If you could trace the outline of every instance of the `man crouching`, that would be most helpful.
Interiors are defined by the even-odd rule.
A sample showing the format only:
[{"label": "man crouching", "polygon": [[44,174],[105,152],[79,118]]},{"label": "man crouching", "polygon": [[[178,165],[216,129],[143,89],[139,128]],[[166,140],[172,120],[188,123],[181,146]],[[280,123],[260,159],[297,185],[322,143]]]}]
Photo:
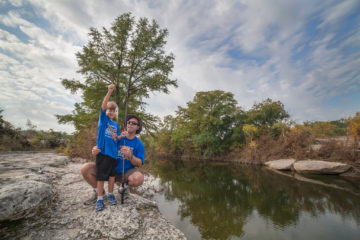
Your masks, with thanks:
[{"label": "man crouching", "polygon": [[[143,174],[137,169],[144,163],[145,151],[144,146],[140,139],[135,136],[140,133],[142,129],[142,122],[140,118],[135,115],[129,114],[131,115],[127,115],[125,125],[126,131],[122,132],[119,137],[118,146],[118,155],[116,161],[115,174],[115,181],[118,183],[124,183],[122,187],[125,187],[125,189],[119,189],[119,194],[121,190],[126,192],[123,194],[128,194],[127,185],[134,187],[140,186],[143,182],[144,178]],[[95,163],[91,162],[83,165],[81,169],[81,173],[86,182],[95,189],[96,187],[96,168]],[[94,190],[94,196],[90,199],[83,203],[87,205],[95,203],[97,199],[97,195]],[[92,154],[96,155],[101,151],[96,145],[92,149]]]}]

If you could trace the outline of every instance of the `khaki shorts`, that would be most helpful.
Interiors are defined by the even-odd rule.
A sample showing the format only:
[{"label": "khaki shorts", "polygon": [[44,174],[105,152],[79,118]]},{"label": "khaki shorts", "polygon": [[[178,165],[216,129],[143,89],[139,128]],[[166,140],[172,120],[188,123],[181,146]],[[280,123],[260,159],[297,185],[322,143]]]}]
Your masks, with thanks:
[{"label": "khaki shorts", "polygon": [[[125,172],[125,182],[129,182],[128,181],[129,176],[136,172],[140,172],[137,168],[133,168]],[[115,174],[115,182],[123,183],[122,182],[122,175],[121,173],[119,174]]]}]

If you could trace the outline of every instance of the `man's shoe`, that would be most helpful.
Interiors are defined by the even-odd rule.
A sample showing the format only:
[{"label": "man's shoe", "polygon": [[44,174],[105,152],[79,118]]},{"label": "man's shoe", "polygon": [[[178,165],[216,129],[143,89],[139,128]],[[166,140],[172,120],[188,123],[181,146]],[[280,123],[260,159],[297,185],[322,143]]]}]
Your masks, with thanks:
[{"label": "man's shoe", "polygon": [[[98,195],[97,197],[97,191],[93,190],[93,193],[90,199],[87,200],[82,204],[87,205],[92,205],[96,203]],[[105,189],[103,192],[103,196],[105,197],[106,196],[105,193]]]},{"label": "man's shoe", "polygon": [[112,194],[108,194],[108,201],[110,205],[116,205],[117,203],[117,201],[114,195]]},{"label": "man's shoe", "polygon": [[104,204],[103,200],[97,200],[95,206],[96,211],[100,211],[104,210]]}]

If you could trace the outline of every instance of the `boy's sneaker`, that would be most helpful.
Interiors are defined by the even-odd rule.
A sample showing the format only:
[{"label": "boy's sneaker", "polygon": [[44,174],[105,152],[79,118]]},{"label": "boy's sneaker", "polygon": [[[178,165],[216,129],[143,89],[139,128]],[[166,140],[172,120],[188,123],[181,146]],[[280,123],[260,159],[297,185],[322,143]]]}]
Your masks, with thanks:
[{"label": "boy's sneaker", "polygon": [[108,201],[110,205],[116,205],[117,203],[115,196],[112,194],[108,194]]},{"label": "boy's sneaker", "polygon": [[104,204],[103,200],[97,200],[95,206],[96,211],[100,211],[104,210]]},{"label": "boy's sneaker", "polygon": [[[98,195],[97,197],[97,191],[93,190],[93,193],[90,199],[87,200],[82,204],[87,205],[92,205],[96,203]],[[106,196],[105,193],[105,189],[103,192],[103,196],[105,197]]]}]

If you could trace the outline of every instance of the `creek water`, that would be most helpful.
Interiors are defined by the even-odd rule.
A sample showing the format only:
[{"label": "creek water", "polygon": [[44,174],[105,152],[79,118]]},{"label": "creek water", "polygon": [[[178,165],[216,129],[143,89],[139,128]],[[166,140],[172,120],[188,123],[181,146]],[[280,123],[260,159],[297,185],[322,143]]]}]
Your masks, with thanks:
[{"label": "creek water", "polygon": [[297,180],[288,173],[288,176],[276,173],[265,168],[265,167],[216,163],[212,164],[200,162],[186,162],[180,161],[158,161],[150,163],[155,176],[159,178],[161,191],[154,198],[157,202],[163,215],[186,235],[189,240],[206,239],[226,240],[231,239],[352,239],[360,239],[360,181],[336,176],[304,176],[308,179],[313,179],[325,185]]}]

